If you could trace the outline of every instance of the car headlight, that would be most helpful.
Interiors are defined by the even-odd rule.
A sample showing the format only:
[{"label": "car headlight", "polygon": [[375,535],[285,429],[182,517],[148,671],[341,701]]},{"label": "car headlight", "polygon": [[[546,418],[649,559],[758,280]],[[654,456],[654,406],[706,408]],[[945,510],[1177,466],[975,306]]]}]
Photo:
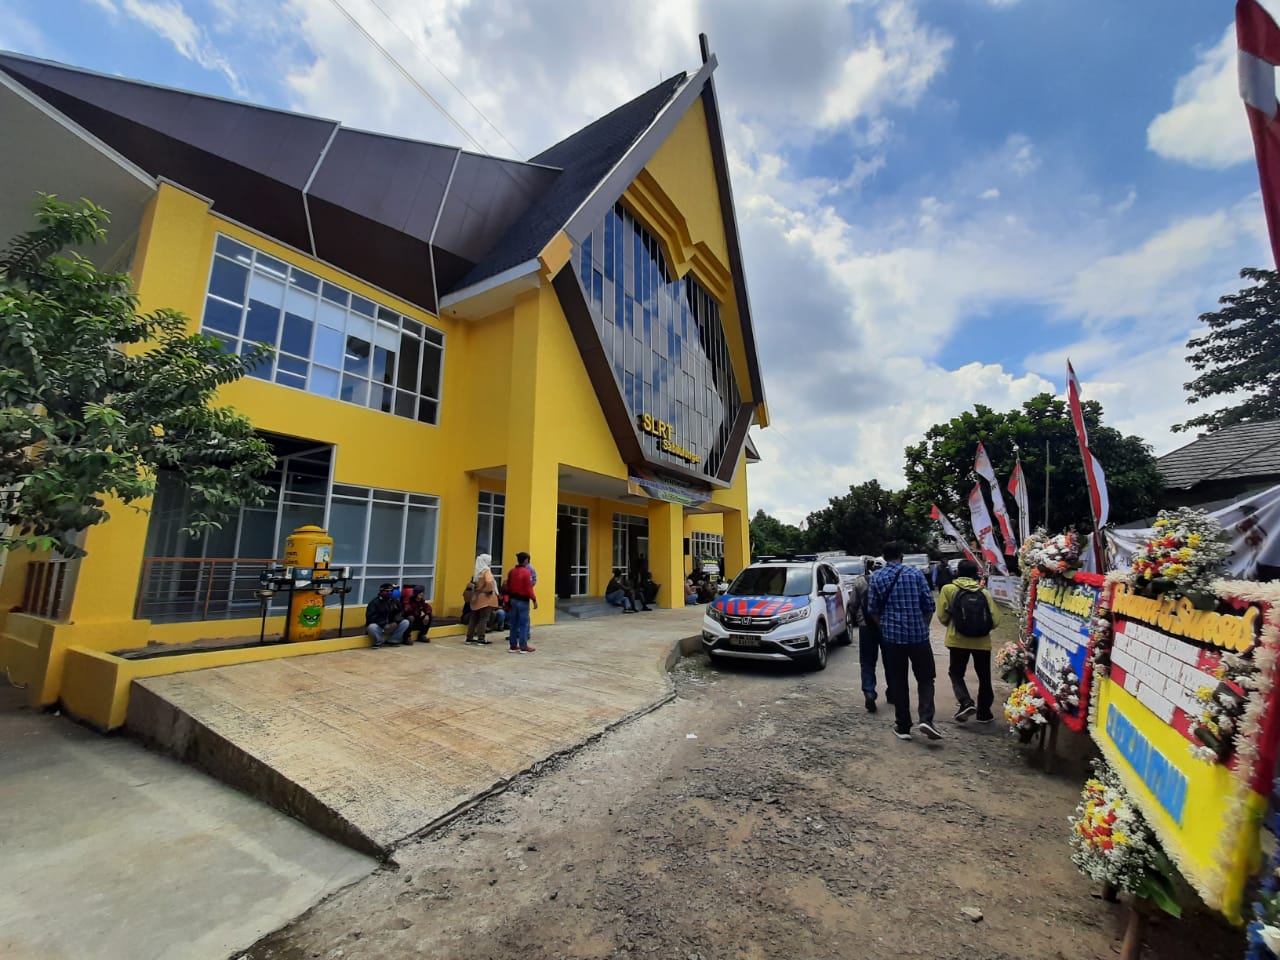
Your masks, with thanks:
[{"label": "car headlight", "polygon": [[810,609],[807,605],[779,615],[776,619],[776,624],[781,625],[805,619],[809,616]]},{"label": "car headlight", "polygon": [[720,610],[713,605],[709,605],[706,610],[706,614],[713,620],[719,623],[722,622],[723,616]]}]

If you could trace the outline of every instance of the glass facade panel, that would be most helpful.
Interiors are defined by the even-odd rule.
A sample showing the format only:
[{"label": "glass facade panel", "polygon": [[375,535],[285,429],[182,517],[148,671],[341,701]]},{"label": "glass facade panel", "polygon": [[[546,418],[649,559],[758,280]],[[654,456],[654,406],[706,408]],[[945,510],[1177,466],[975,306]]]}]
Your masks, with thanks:
[{"label": "glass facade panel", "polygon": [[246,352],[246,345],[263,342],[280,350],[278,362],[266,361],[251,373],[258,378],[430,424],[438,422],[444,334],[222,235],[216,240],[201,331],[222,341],[227,352]]},{"label": "glass facade panel", "polygon": [[[669,269],[659,242],[619,203],[574,253],[582,287],[593,308],[592,313],[604,350],[610,359],[633,418],[648,415],[658,422],[653,433],[641,433],[647,459],[656,463],[667,462],[714,475],[720,467],[742,396],[730,360],[718,303],[691,275],[676,279]],[[685,453],[701,459],[695,464]]]}]

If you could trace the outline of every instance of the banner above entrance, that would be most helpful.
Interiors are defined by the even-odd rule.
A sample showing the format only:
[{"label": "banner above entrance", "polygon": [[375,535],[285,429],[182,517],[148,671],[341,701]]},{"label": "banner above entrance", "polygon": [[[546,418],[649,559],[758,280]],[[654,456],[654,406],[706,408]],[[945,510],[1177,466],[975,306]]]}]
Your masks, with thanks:
[{"label": "banner above entrance", "polygon": [[711,486],[695,485],[660,476],[640,468],[632,467],[628,479],[628,492],[636,496],[643,496],[688,507],[696,506],[709,501],[711,497]]}]

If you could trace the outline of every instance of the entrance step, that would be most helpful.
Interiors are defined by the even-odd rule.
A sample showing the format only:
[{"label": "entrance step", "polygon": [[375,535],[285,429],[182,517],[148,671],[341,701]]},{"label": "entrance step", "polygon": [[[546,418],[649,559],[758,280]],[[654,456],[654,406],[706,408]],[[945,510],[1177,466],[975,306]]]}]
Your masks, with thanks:
[{"label": "entrance step", "polygon": [[566,618],[581,620],[622,614],[622,608],[608,604],[602,597],[580,597],[567,600],[556,600],[556,611],[557,619]]}]

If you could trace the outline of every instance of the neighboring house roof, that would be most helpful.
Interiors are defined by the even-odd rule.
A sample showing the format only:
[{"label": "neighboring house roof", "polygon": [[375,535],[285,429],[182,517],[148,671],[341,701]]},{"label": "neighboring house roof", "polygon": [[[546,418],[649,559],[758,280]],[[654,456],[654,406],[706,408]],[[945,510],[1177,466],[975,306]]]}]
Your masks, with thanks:
[{"label": "neighboring house roof", "polygon": [[1280,474],[1280,420],[1237,424],[1200,437],[1191,443],[1159,458],[1157,464],[1167,486],[1173,488],[1189,488],[1208,480],[1236,479]]}]

